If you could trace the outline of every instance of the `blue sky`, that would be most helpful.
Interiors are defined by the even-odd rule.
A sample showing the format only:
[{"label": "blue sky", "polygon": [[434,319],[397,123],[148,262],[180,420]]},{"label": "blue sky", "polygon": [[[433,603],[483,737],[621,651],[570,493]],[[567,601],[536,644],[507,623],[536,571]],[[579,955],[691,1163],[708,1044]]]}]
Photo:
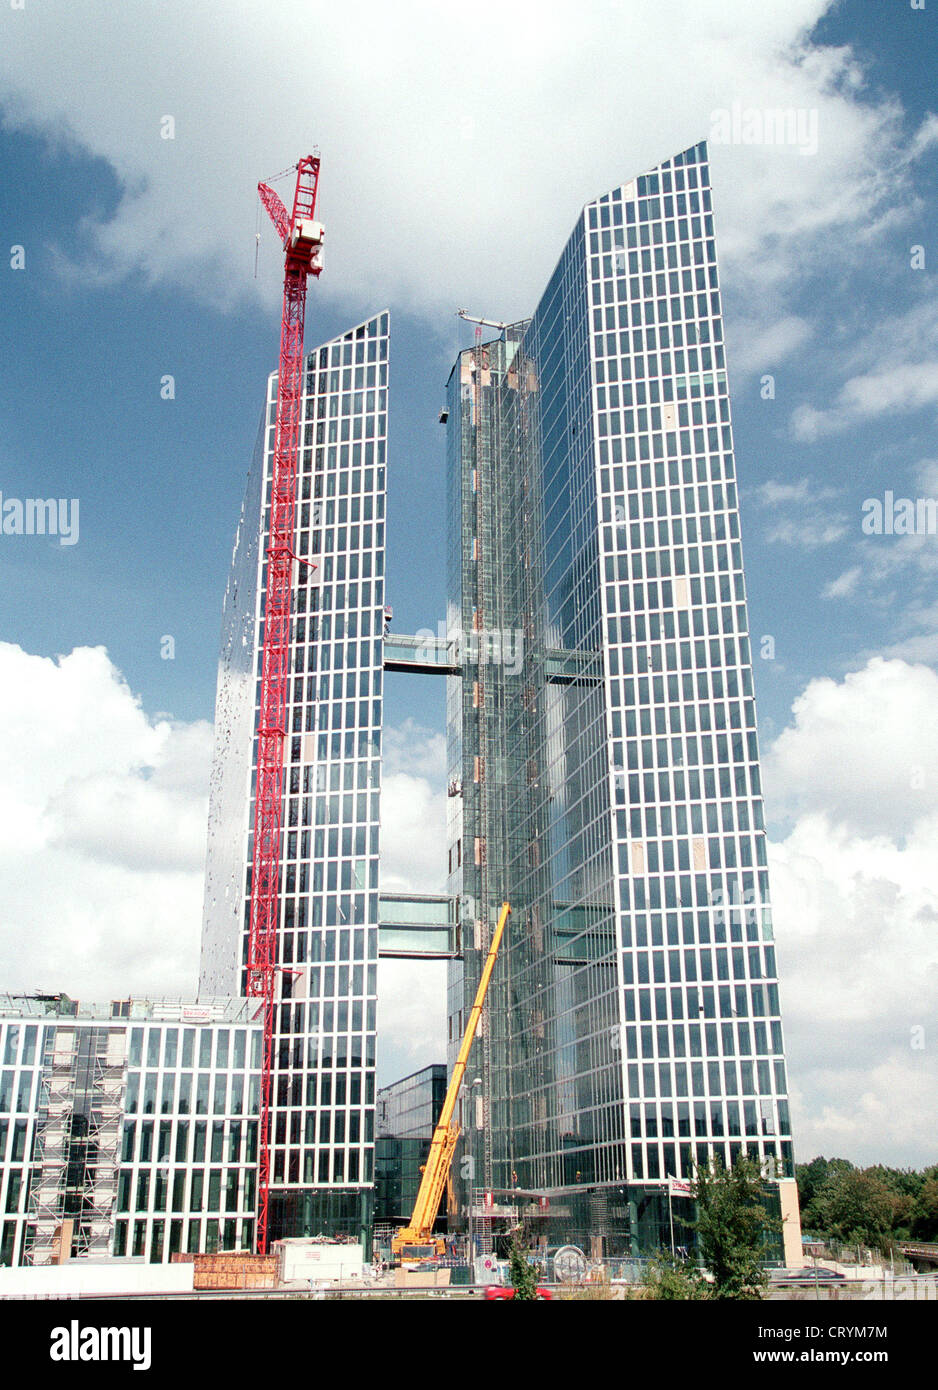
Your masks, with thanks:
[{"label": "blue sky", "polygon": [[[70,958],[85,918],[63,931],[62,975],[118,959],[142,988],[192,989],[198,929],[201,815],[213,712],[221,601],[267,373],[277,363],[280,251],[265,217],[255,279],[256,183],[318,144],[323,158],[320,211],[327,228],[326,269],[307,302],[308,348],[387,306],[392,317],[388,593],[398,631],[436,625],[445,604],[442,391],[455,351],[473,338],[456,307],[505,320],[531,312],[583,203],[713,131],[716,110],[788,108],[817,113],[818,149],[710,143],[753,648],[772,637],[755,671],[774,861],[782,987],[802,1131],[809,1147],[873,1152],[893,1095],[924,1096],[937,1119],[938,985],[929,858],[938,840],[938,772],[928,735],[938,711],[938,537],[865,536],[859,527],[865,498],[938,496],[938,304],[936,293],[938,1],[799,0],[584,4],[573,45],[567,8],[522,3],[511,16],[480,0],[470,27],[452,9],[412,0],[393,6],[280,3],[27,3],[0,13],[0,155],[3,163],[0,490],[5,497],[79,498],[80,541],[0,534],[0,621],[9,741],[0,788],[26,798],[0,862],[0,890],[16,907],[5,938],[13,983],[33,985],[52,913],[78,882],[99,895],[95,941]],[[388,723],[406,727],[393,763],[403,825],[438,817],[443,687],[399,677],[388,682]],[[400,1071],[432,1059],[431,984],[393,1018]],[[176,973],[149,953],[161,883],[172,909]],[[60,746],[35,729],[36,709],[59,707],[66,688],[87,717],[64,720]],[[45,905],[21,891],[26,855],[37,854],[51,894]],[[126,722],[126,746],[110,751],[99,711],[113,698]],[[44,802],[28,790],[24,769],[40,743],[49,768]],[[853,976],[822,992],[817,977],[848,954],[858,942]],[[928,1157],[913,1125],[889,1141],[910,1163]],[[106,647],[109,663],[55,661],[87,647]],[[903,999],[897,957],[922,985]],[[907,1041],[916,1026],[936,1035],[916,1052]],[[26,269],[8,269],[12,246],[25,248]],[[428,850],[442,862],[442,839],[427,826]],[[143,906],[128,937],[126,897]],[[163,375],[174,376],[175,399],[160,399]],[[885,960],[898,975],[882,1000]],[[174,659],[160,659],[164,636],[175,638]],[[28,823],[32,839],[14,853],[16,834]],[[71,763],[79,743],[96,755]]]},{"label": "blue sky", "polygon": [[[242,217],[226,249],[243,282],[229,287],[238,302],[221,309],[169,278],[148,286],[145,266],[100,282],[85,219],[106,223],[116,216],[124,192],[112,164],[63,134],[60,120],[45,131],[25,129],[7,105],[2,135],[7,242],[27,248],[27,270],[4,275],[3,479],[6,496],[80,496],[81,542],[70,550],[29,538],[5,538],[0,563],[5,638],[49,656],[81,643],[103,643],[146,706],[185,719],[212,718],[219,605],[263,388],[277,351],[276,246],[262,214],[261,228],[267,252],[260,285],[253,279],[253,183],[269,169],[243,169]],[[821,228],[804,274],[779,286],[775,316],[811,325],[812,337],[793,353],[751,361],[744,289],[724,267],[724,290],[752,629],[775,636],[776,659],[757,668],[762,726],[768,732],[785,724],[792,699],[812,675],[839,672],[861,652],[896,642],[895,616],[862,580],[847,602],[815,602],[822,589],[854,566],[861,501],[886,489],[917,497],[913,465],[933,447],[934,399],[904,415],[900,432],[891,416],[856,423],[815,441],[791,437],[791,415],[800,404],[817,408],[842,384],[845,348],[934,300],[927,242],[935,220],[935,146],[919,163],[895,217],[860,259],[839,227]],[[445,577],[442,546],[442,435],[436,418],[451,357],[472,335],[454,316],[461,281],[458,254],[453,257],[451,304],[428,314],[404,297],[390,306],[394,315],[388,588],[399,629],[411,630],[441,617]],[[870,91],[899,104],[909,139],[929,113],[928,54],[937,50],[933,17],[898,2],[873,8],[859,3],[835,6],[815,30],[818,41],[855,48]],[[328,300],[313,289],[308,312],[307,346],[331,336],[386,302],[360,296],[354,282],[336,284],[327,261]],[[803,497],[775,503],[778,518],[798,531],[801,543],[773,540],[760,487],[769,482],[803,485]],[[724,183],[734,176],[730,150],[713,152],[717,232],[722,232]],[[495,292],[469,307],[494,318],[532,309],[536,293],[504,307]],[[324,149],[323,217],[347,171]],[[492,213],[483,257],[512,262]],[[375,231],[374,256],[381,257],[381,207],[377,201],[356,211]],[[813,543],[804,514],[844,531],[826,544]],[[621,137],[618,164],[623,180],[642,169]],[[910,246],[926,243],[926,271],[909,270]],[[434,718],[435,695],[420,690],[415,696],[424,721]],[[557,238],[539,257],[542,284],[562,243]],[[560,225],[571,228],[579,207],[573,196],[557,212]],[[775,376],[775,400],[761,400],[761,367]],[[175,636],[175,660],[160,660],[160,637]],[[163,373],[175,377],[175,400],[159,398]],[[29,10],[3,17],[6,28],[34,22]],[[701,109],[694,135],[708,133],[710,113]],[[413,199],[432,203],[432,188],[413,188]],[[62,264],[62,257],[82,260],[85,272]],[[741,346],[747,372],[741,373],[734,348]]]}]

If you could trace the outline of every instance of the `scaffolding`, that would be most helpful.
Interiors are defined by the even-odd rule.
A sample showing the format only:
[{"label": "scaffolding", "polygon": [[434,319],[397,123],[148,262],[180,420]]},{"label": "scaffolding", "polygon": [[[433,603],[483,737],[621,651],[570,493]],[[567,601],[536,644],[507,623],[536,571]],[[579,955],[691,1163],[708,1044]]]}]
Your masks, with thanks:
[{"label": "scaffolding", "polygon": [[[40,1265],[52,1262],[64,1221],[74,1221],[71,1254],[80,1257],[109,1254],[116,1197],[124,1079],[124,1036],[120,1030],[79,1030],[57,1029],[42,1079],[34,1149],[33,1177],[30,1189],[25,1263]],[[90,1050],[84,1056],[80,1044],[84,1032]]]}]

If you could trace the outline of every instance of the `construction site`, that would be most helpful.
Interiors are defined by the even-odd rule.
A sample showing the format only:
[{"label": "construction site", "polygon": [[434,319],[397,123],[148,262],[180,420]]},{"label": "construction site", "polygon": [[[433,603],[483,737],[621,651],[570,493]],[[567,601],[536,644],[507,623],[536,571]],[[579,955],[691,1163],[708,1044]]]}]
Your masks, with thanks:
[{"label": "construction site", "polygon": [[[763,1187],[768,1267],[803,1266],[776,970],[706,147],[696,144],[586,206],[533,316],[512,325],[458,311],[476,335],[451,368],[444,408],[449,554],[448,618],[438,637],[395,632],[385,573],[389,313],[379,312],[326,343],[304,348],[308,283],[324,270],[318,154],[291,168],[286,203],[267,181],[257,191],[284,250],[279,366],[270,376],[226,593],[217,698],[200,977],[192,999],[77,1002],[64,995],[0,996],[0,1137],[9,1134],[0,1235],[0,1288],[102,1288],[185,1294],[509,1287],[513,1244],[549,1287],[634,1288],[652,1258],[696,1259],[696,1174],[749,1157]],[[384,679],[444,681],[447,731],[447,891],[435,894],[382,891],[380,847]],[[448,1056],[381,1090],[375,1082],[380,1033],[379,959],[447,962]]]}]

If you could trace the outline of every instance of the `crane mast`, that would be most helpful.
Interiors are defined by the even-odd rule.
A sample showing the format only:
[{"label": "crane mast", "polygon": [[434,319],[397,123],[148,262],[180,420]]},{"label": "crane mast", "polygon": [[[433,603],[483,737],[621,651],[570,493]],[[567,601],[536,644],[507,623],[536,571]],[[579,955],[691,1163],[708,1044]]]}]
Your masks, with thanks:
[{"label": "crane mast", "polygon": [[507,901],[502,906],[496,927],[481,975],[474,1002],[467,1021],[463,1039],[433,1138],[409,1226],[399,1229],[392,1242],[392,1254],[407,1258],[409,1250],[423,1257],[433,1242],[432,1233],[461,1127],[452,1120],[463,1079],[505,927],[511,910]]},{"label": "crane mast", "polygon": [[303,363],[302,359],[307,279],[321,274],[322,225],[314,221],[320,158],[306,155],[298,163],[292,215],[288,214],[278,195],[264,183],[257,185],[260,197],[284,243],[285,261],[274,450],[270,469],[268,543],[266,553],[266,589],[262,609],[261,666],[246,985],[246,994],[262,999],[263,1031],[259,1145],[257,1249],[261,1254],[267,1251],[270,1172],[270,1122],[274,1010],[279,916],[283,772],[290,657],[291,607],[295,537],[297,472]]}]

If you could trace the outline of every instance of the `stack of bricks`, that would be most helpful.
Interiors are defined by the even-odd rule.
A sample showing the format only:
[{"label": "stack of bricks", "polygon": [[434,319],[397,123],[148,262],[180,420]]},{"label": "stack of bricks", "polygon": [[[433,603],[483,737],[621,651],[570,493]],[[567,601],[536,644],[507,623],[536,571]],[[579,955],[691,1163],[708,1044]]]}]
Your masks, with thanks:
[{"label": "stack of bricks", "polygon": [[277,1284],[277,1257],[273,1255],[256,1255],[248,1253],[221,1252],[209,1254],[173,1254],[172,1263],[194,1263],[194,1290],[275,1288]]}]

